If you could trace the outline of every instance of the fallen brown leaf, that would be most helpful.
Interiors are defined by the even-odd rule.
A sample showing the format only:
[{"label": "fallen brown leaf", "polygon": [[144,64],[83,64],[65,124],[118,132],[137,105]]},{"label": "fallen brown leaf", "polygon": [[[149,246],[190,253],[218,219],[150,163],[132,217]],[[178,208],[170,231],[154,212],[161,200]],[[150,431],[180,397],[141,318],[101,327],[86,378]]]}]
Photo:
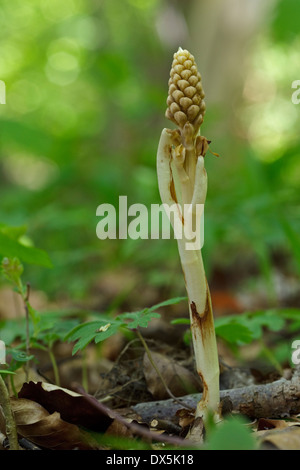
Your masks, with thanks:
[{"label": "fallen brown leaf", "polygon": [[[19,394],[21,397],[29,396],[36,401],[50,413],[60,415],[62,419],[70,424],[68,420],[73,420],[78,425],[98,432],[105,433],[109,430],[108,434],[116,433],[122,436],[138,436],[149,442],[154,437],[150,431],[148,425],[127,419],[123,417],[115,411],[108,408],[94,397],[83,391],[79,394],[72,391],[63,389],[46,383],[31,383],[25,384]],[[176,445],[182,445],[182,439],[172,436],[161,436],[155,433],[155,440],[159,440]],[[88,445],[93,446],[94,442],[90,444],[89,439],[91,439],[88,432],[86,432]],[[54,408],[56,408],[55,412],[49,410]],[[129,428],[127,432],[125,428]]]},{"label": "fallen brown leaf", "polygon": [[[182,396],[189,393],[196,393],[201,391],[201,385],[198,379],[191,371],[165,356],[159,353],[151,352],[152,359],[163,377],[166,384],[174,396]],[[143,362],[144,368],[144,373],[148,389],[154,399],[161,400],[169,397],[168,392],[150,361],[147,354],[145,353]]]},{"label": "fallen brown leaf", "polygon": [[275,429],[283,429],[289,426],[288,425],[285,420],[279,420],[263,418],[261,418],[258,420],[257,427],[257,431],[261,431]]},{"label": "fallen brown leaf", "polygon": [[289,426],[284,429],[268,431],[264,433],[260,440],[261,444],[270,444],[276,448],[280,450],[300,450],[300,427],[296,426]]},{"label": "fallen brown leaf", "polygon": [[30,382],[24,384],[18,395],[19,398],[26,398],[34,401],[40,404],[50,413],[59,412],[62,419],[70,423],[81,426],[99,432],[105,432],[113,420],[104,409],[103,412],[84,396],[78,393],[49,384],[45,382]]},{"label": "fallen brown leaf", "polygon": [[96,445],[89,436],[75,425],[62,420],[59,413],[55,412],[51,414],[39,404],[30,400],[22,398],[11,398],[11,404],[17,427],[18,434],[40,447],[53,450],[71,450],[75,449],[82,450],[91,450],[97,448]]}]

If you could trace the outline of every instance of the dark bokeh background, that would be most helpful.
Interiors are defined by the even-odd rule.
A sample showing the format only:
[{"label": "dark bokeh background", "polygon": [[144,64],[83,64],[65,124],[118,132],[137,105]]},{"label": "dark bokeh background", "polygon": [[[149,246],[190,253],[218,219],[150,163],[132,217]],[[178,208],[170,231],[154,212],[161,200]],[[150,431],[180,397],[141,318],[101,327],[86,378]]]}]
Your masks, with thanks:
[{"label": "dark bokeh background", "polygon": [[142,305],[151,303],[146,292],[160,291],[160,298],[185,293],[175,240],[98,240],[96,236],[96,207],[102,203],[118,204],[118,195],[128,195],[128,203],[160,203],[156,175],[156,150],[162,128],[171,125],[164,117],[168,79],[173,53],[181,46],[194,54],[203,79],[207,111],[201,132],[212,141],[211,150],[220,154],[220,159],[209,153],[206,160],[209,182],[205,219],[205,244],[203,252],[208,276],[213,290],[232,290],[265,304],[299,305],[298,275],[300,266],[299,217],[300,141],[298,137],[300,106],[292,103],[292,82],[300,78],[300,3],[296,0],[217,0],[211,1],[181,0],[42,0],[20,1],[2,0],[0,8],[0,79],[6,83],[6,105],[0,105],[0,179],[1,189],[0,222],[10,226],[28,226],[22,242],[47,250],[54,268],[26,265],[26,276],[35,290],[42,290],[50,301],[64,299],[74,303],[91,299],[101,290],[104,299],[116,304],[128,297]]}]

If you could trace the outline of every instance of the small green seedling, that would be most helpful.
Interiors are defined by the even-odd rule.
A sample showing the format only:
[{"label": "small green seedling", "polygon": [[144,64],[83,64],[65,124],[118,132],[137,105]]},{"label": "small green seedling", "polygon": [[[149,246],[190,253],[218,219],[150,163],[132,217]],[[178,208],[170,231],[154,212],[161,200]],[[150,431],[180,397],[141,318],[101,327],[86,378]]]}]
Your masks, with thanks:
[{"label": "small green seedling", "polygon": [[137,335],[142,344],[151,363],[160,378],[168,393],[172,398],[176,399],[167,385],[161,372],[157,367],[153,360],[151,353],[146,342],[141,333],[140,328],[147,328],[150,321],[155,318],[159,318],[160,314],[155,311],[160,308],[176,304],[187,298],[181,297],[177,297],[157,304],[149,308],[145,308],[136,312],[127,312],[119,315],[114,318],[99,314],[95,314],[96,319],[77,326],[66,335],[65,340],[76,343],[73,349],[73,355],[79,351],[83,351],[91,342],[100,343],[120,331],[127,335],[132,333]]},{"label": "small green seedling", "polygon": [[[2,274],[12,285],[14,289],[22,298],[25,312],[25,318],[14,320],[1,321],[1,338],[5,340],[7,356],[11,359],[5,370],[6,373],[15,372],[21,367],[25,366],[26,374],[28,379],[28,372],[29,362],[34,359],[34,355],[30,353],[30,349],[39,349],[47,352],[52,363],[56,385],[60,383],[57,363],[53,351],[54,344],[58,341],[63,341],[66,334],[80,322],[80,317],[73,317],[59,311],[55,312],[39,314],[32,306],[29,299],[29,286],[25,287],[22,280],[22,276],[24,269],[19,259],[15,257],[11,259],[6,257],[2,262]],[[13,347],[9,346],[17,339],[19,343]],[[12,379],[12,387],[14,388],[13,383]]]},{"label": "small green seedling", "polygon": [[154,318],[159,318],[160,314],[156,312],[160,308],[176,304],[187,298],[185,297],[176,297],[157,304],[149,308],[145,308],[136,312],[123,313],[113,318],[108,316],[97,313],[94,314],[95,320],[89,321],[82,324],[78,325],[65,336],[65,340],[76,343],[73,349],[73,354],[75,354],[79,351],[85,349],[90,342],[95,342],[97,344],[105,340],[119,331],[133,331],[142,328],[146,328],[151,320]]}]

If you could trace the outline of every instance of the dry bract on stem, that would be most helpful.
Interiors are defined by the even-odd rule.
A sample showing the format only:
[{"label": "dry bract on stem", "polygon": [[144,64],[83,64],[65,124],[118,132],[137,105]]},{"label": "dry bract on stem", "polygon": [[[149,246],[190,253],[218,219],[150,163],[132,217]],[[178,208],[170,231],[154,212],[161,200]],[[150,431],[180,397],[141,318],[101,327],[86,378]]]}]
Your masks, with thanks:
[{"label": "dry bract on stem", "polygon": [[[166,129],[162,131],[157,154],[157,172],[160,195],[163,203],[172,206],[177,205],[179,214],[183,214],[183,207],[188,204],[193,218],[193,227],[197,221],[196,215],[198,206],[205,203],[207,188],[207,176],[204,164],[204,158],[209,143],[206,138],[199,135],[199,130],[206,110],[200,72],[198,72],[194,57],[186,50],[179,49],[175,54],[170,74],[166,116],[178,127],[174,130]],[[177,239],[180,258],[188,296],[191,328],[197,371],[203,383],[203,396],[197,407],[196,416],[205,418],[210,410],[218,416],[219,400],[219,365],[210,295],[202,259],[201,249],[187,249],[188,240],[183,230],[184,235]],[[182,226],[186,224],[185,218],[181,216]]]}]

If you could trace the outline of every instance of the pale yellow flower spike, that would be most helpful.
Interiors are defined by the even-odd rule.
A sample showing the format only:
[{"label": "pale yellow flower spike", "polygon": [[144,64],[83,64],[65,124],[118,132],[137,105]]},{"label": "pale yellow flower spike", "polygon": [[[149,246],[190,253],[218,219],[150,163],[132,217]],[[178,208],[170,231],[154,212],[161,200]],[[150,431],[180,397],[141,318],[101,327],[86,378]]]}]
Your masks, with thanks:
[{"label": "pale yellow flower spike", "polygon": [[166,117],[175,123],[182,130],[187,121],[193,125],[195,135],[197,133],[202,123],[206,108],[204,100],[204,94],[201,80],[201,76],[197,69],[194,56],[186,50],[180,49],[175,53],[170,74],[169,85],[169,90],[167,102],[168,107],[166,113]]}]

